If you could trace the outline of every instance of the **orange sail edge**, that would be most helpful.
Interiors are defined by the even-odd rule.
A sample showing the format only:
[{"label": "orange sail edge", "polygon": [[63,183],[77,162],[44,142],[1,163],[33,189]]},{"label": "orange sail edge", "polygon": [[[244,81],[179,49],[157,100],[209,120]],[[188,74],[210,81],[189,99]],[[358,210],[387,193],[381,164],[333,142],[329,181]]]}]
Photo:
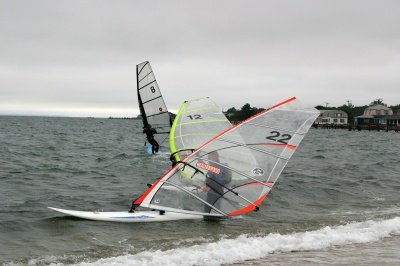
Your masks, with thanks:
[{"label": "orange sail edge", "polygon": [[241,209],[231,212],[226,215],[230,216],[234,216],[241,215],[254,211],[257,211],[258,209],[258,207],[267,196],[268,194],[268,192],[267,192],[264,194],[258,199],[251,204]]},{"label": "orange sail edge", "polygon": [[169,169],[159,178],[140,196],[135,200],[134,200],[133,204],[136,205],[140,205],[147,196],[156,186],[164,177],[174,169],[178,167],[178,165],[175,165]]},{"label": "orange sail edge", "polygon": [[276,147],[287,148],[291,150],[296,150],[297,147],[293,145],[283,144],[267,143],[263,144],[259,144],[261,145],[266,146],[272,146]]},{"label": "orange sail edge", "polygon": [[141,204],[146,197],[154,188],[156,184],[160,182],[161,178],[157,180],[156,181],[156,182],[151,185],[146,191],[133,202],[133,204],[138,206],[139,205]]}]

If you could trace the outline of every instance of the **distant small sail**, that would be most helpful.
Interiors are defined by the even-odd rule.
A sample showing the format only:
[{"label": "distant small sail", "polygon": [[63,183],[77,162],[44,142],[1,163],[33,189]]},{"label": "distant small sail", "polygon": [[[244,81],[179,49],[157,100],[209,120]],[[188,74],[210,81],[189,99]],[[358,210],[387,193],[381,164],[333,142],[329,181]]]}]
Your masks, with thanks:
[{"label": "distant small sail", "polygon": [[149,62],[147,61],[136,66],[137,76],[137,87],[139,107],[144,127],[151,123],[152,127],[156,129],[157,133],[154,137],[160,145],[166,144],[165,140],[169,139],[168,138],[171,126],[170,116],[160,90]]},{"label": "distant small sail", "polygon": [[[293,97],[253,116],[239,124],[228,128],[203,144],[168,171],[149,188],[135,203],[143,207],[183,213],[222,217],[240,215],[257,210],[270,191],[303,138],[319,114],[319,111],[314,108],[305,108],[300,105],[297,99]],[[169,189],[172,185],[176,190]],[[190,185],[196,189],[189,189]],[[210,179],[214,184],[210,185]]]}]

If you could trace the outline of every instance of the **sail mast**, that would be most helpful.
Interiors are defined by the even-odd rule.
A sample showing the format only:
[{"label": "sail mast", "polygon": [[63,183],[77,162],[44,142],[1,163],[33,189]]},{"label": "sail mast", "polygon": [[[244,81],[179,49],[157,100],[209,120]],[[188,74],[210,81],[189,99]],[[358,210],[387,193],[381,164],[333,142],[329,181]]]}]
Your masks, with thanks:
[{"label": "sail mast", "polygon": [[136,66],[137,82],[137,87],[138,101],[141,117],[142,115],[142,119],[144,127],[146,127],[148,125],[147,118],[143,105],[143,104],[139,91],[139,65]]}]

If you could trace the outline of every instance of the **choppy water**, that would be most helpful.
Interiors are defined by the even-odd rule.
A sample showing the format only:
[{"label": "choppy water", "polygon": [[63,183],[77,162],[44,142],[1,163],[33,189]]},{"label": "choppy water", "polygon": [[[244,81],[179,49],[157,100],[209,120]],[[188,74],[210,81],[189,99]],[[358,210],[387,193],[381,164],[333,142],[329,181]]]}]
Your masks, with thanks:
[{"label": "choppy water", "polygon": [[183,221],[160,223],[129,224],[88,221],[65,216],[49,210],[47,206],[84,210],[128,210],[130,202],[170,166],[167,152],[152,157],[144,153],[144,138],[140,131],[140,121],[78,118],[0,117],[0,264],[42,265],[52,264],[107,265],[219,265],[223,264],[252,265],[322,265],[398,265],[400,261],[400,175],[400,133],[312,129],[289,163],[269,197],[262,205],[260,211],[240,218],[221,222]]}]

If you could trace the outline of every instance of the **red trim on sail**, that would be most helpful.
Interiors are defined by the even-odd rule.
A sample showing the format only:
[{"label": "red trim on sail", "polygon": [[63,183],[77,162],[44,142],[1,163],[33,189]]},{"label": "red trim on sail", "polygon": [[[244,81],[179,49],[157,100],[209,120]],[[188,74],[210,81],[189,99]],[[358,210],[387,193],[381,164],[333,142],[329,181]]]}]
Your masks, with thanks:
[{"label": "red trim on sail", "polygon": [[261,115],[270,111],[283,105],[292,101],[296,100],[296,97],[291,97],[293,98],[290,98],[269,108],[261,112],[256,115],[254,115],[254,116],[247,119],[240,124],[253,120]]},{"label": "red trim on sail", "polygon": [[197,153],[197,152],[218,138],[227,133],[238,127],[242,126],[245,123],[255,119],[264,114],[287,103],[291,102],[297,99],[295,98],[297,97],[293,97],[291,98],[286,100],[263,111],[249,118],[238,124],[227,129],[208,141],[198,148],[192,153],[187,157],[184,159],[187,159],[190,155],[190,157]]},{"label": "red trim on sail", "polygon": [[251,182],[249,183],[248,183],[244,185],[243,185],[239,187],[250,186],[267,186],[271,188],[272,186],[273,188],[274,182],[268,182],[264,183],[256,182]]},{"label": "red trim on sail", "polygon": [[271,189],[274,185],[274,182],[267,182],[267,184],[266,182],[267,186],[271,187]]},{"label": "red trim on sail", "polygon": [[167,172],[154,182],[151,187],[150,187],[138,198],[137,198],[133,204],[138,205],[140,205],[144,199],[156,186],[161,180],[161,179],[174,169],[178,166],[176,166],[171,168],[167,171]]},{"label": "red trim on sail", "polygon": [[273,146],[278,147],[287,148],[291,150],[296,150],[297,146],[284,144],[278,144],[268,143],[264,143],[266,144],[261,144],[259,145],[268,146]]},{"label": "red trim on sail", "polygon": [[256,206],[259,206],[264,199],[265,199],[268,194],[268,192],[267,192],[254,202],[253,203],[252,205],[249,205],[241,209],[228,213],[228,216],[235,216],[245,214],[256,210]]}]

